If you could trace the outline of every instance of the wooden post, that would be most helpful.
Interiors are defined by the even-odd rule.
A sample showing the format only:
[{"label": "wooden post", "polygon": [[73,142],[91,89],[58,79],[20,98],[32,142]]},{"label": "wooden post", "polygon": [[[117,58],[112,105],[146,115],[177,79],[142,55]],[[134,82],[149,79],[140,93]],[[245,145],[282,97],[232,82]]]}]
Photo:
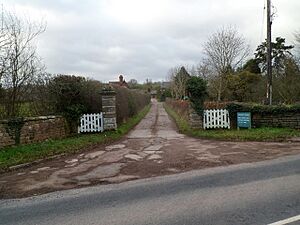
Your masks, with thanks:
[{"label": "wooden post", "polygon": [[272,105],[272,97],[273,93],[272,86],[272,46],[271,42],[272,40],[272,33],[271,29],[272,25],[271,4],[271,0],[267,0],[267,76],[268,80],[267,87],[267,101],[269,105]]}]

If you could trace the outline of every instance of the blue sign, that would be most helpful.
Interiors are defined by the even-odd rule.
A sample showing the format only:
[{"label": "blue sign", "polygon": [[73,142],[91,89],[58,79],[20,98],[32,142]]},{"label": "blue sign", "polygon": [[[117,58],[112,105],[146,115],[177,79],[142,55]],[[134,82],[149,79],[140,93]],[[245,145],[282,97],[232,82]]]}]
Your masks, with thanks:
[{"label": "blue sign", "polygon": [[237,127],[240,128],[251,128],[251,113],[249,112],[238,112],[237,115]]}]

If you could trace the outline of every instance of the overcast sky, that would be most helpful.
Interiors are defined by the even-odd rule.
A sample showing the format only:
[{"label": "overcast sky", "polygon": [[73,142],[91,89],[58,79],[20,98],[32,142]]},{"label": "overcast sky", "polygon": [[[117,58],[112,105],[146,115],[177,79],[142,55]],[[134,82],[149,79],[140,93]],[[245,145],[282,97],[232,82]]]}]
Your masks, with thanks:
[{"label": "overcast sky", "polygon": [[[225,26],[234,26],[248,41],[254,53],[255,47],[267,36],[263,24],[263,11],[265,0],[130,0],[3,0],[4,10],[11,10],[21,15],[28,14],[33,19],[43,19],[48,22],[46,32],[39,36],[38,45],[38,51],[47,67],[47,72],[56,73],[81,75],[103,81],[116,80],[119,74],[123,74],[126,80],[135,79],[142,83],[147,78],[157,81],[165,80],[169,69],[179,65],[189,65],[198,64],[202,55],[202,46],[208,36],[219,28]],[[277,12],[273,25],[274,36],[281,36],[286,38],[288,43],[293,43],[293,32],[300,29],[300,0],[272,0]]]}]

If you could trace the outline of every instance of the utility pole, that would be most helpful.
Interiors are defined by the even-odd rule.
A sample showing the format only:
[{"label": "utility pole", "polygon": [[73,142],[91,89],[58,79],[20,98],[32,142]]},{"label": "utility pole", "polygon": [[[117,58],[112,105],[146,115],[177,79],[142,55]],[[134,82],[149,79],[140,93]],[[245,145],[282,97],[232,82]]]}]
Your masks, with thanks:
[{"label": "utility pole", "polygon": [[1,16],[1,31],[3,31],[4,17],[4,11],[3,2],[1,5],[1,11],[2,9]]},{"label": "utility pole", "polygon": [[267,101],[269,105],[272,105],[272,79],[272,43],[271,45],[272,37],[272,29],[271,31],[272,23],[271,4],[271,0],[267,0],[267,76],[268,80],[267,87]]}]

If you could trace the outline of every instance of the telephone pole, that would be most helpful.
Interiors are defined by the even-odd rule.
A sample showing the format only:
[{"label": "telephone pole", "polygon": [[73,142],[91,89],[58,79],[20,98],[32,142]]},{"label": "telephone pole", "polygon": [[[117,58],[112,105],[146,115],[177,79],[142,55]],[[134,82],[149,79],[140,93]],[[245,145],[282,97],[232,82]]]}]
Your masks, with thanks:
[{"label": "telephone pole", "polygon": [[272,105],[272,80],[273,82],[272,75],[272,43],[271,45],[272,37],[272,29],[271,31],[272,23],[271,4],[271,0],[267,0],[267,81],[268,79],[267,88],[267,101],[269,105]]}]

